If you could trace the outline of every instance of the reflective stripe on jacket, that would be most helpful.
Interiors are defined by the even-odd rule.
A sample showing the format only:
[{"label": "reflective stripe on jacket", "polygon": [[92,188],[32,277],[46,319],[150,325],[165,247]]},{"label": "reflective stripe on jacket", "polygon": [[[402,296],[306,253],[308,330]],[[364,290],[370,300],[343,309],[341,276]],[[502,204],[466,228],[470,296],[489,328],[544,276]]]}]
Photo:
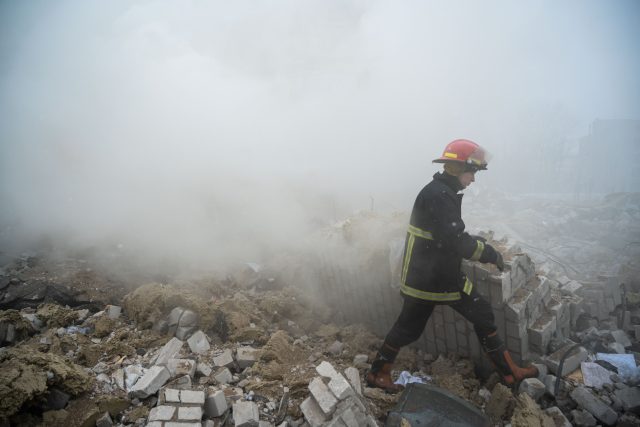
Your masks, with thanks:
[{"label": "reflective stripe on jacket", "polygon": [[465,225],[461,217],[461,205],[462,195],[457,193],[461,188],[457,178],[443,173],[437,173],[432,181],[424,187],[417,197],[412,211],[409,228],[406,234],[401,282],[401,293],[417,299],[438,302],[448,302],[460,299],[460,291],[470,295],[473,285],[461,271],[462,258],[484,262],[495,261],[496,254],[493,248],[465,232]]}]

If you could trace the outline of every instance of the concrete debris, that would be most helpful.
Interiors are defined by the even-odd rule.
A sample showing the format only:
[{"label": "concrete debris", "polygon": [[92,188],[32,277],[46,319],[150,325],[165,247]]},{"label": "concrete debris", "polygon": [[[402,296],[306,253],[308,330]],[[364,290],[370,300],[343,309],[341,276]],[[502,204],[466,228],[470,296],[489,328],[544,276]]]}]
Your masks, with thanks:
[{"label": "concrete debris", "polygon": [[594,416],[594,417],[607,425],[614,425],[618,417],[617,413],[613,410],[604,402],[599,398],[593,394],[587,389],[583,387],[576,387],[570,394],[571,398],[582,408]]},{"label": "concrete debris", "polygon": [[210,347],[208,338],[205,333],[199,330],[192,335],[187,341],[191,351],[197,354],[203,354],[209,351]]},{"label": "concrete debris", "polygon": [[587,427],[594,427],[598,425],[597,421],[588,411],[575,409],[571,411],[571,415],[573,419],[574,426]]},{"label": "concrete debris", "polygon": [[234,423],[235,427],[254,427],[259,425],[259,411],[258,407],[254,402],[246,401],[239,401],[234,403],[232,407]]},{"label": "concrete debris", "polygon": [[519,393],[525,393],[531,397],[535,401],[541,398],[544,394],[546,389],[545,385],[541,381],[536,378],[528,378],[523,380],[520,384],[519,389]]},{"label": "concrete debris", "polygon": [[129,392],[130,397],[135,398],[146,398],[154,394],[170,379],[171,375],[169,371],[166,367],[156,365],[147,370],[143,376],[132,387]]},{"label": "concrete debris", "polygon": [[[587,360],[589,353],[584,347],[577,347],[570,351],[565,358],[565,355],[576,343],[569,343],[547,357],[545,361],[550,371],[554,374],[564,376],[579,368],[581,363]],[[559,373],[560,363],[564,356],[564,360],[561,373]]]},{"label": "concrete debris", "polygon": [[154,362],[155,365],[163,366],[167,364],[170,359],[174,359],[179,353],[183,346],[184,342],[174,337],[166,343],[157,356]]},{"label": "concrete debris", "polygon": [[241,370],[242,369],[252,366],[256,362],[257,358],[257,351],[255,348],[248,346],[237,347],[236,354],[236,361]]}]

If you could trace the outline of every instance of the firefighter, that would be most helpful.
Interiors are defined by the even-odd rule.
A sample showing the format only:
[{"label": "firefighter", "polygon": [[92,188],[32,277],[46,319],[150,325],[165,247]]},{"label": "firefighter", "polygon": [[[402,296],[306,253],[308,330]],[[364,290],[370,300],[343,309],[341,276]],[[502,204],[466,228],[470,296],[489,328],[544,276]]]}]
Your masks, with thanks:
[{"label": "firefighter", "polygon": [[521,368],[515,364],[498,334],[490,304],[477,292],[472,283],[461,270],[462,259],[495,264],[501,272],[505,267],[500,253],[483,239],[467,234],[461,215],[461,203],[463,194],[457,194],[474,182],[476,172],[487,169],[488,156],[484,149],[474,142],[459,138],[447,145],[442,156],[432,162],[443,163],[444,171],[435,174],[432,181],[423,188],[416,198],[406,236],[401,274],[401,294],[404,300],[401,312],[378,352],[366,379],[369,386],[381,388],[389,392],[397,392],[403,388],[394,384],[391,375],[392,364],[401,348],[415,341],[420,337],[435,306],[439,304],[447,304],[471,322],[483,348],[507,384],[512,385],[526,378],[538,376],[537,368],[533,367]]}]

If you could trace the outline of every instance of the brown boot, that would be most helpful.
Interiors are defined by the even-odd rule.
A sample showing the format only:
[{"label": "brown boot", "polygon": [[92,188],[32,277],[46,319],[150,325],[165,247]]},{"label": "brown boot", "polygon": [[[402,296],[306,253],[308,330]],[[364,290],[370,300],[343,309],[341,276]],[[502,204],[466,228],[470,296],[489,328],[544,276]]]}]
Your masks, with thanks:
[{"label": "brown boot", "polygon": [[401,385],[395,384],[391,377],[391,373],[392,363],[385,363],[381,365],[378,369],[374,370],[375,362],[371,370],[367,373],[366,380],[367,384],[371,387],[375,387],[380,388],[384,390],[389,393],[395,393],[399,392],[404,389]]},{"label": "brown boot", "polygon": [[506,350],[499,350],[497,351],[489,352],[488,354],[491,359],[498,370],[502,375],[505,383],[510,386],[518,383],[526,378],[538,377],[538,371],[535,366],[521,367],[516,364],[511,357],[510,353]]}]

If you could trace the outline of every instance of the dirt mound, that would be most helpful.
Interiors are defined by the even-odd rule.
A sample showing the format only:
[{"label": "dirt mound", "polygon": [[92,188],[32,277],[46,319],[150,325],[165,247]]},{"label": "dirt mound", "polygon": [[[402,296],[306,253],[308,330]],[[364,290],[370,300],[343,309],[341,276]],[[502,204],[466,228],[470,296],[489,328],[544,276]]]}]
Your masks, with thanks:
[{"label": "dirt mound", "polygon": [[48,388],[54,386],[72,395],[76,395],[82,392],[90,390],[93,384],[93,379],[79,366],[72,363],[60,356],[50,353],[43,353],[29,346],[20,346],[10,349],[0,355],[0,418],[7,417],[17,412],[24,403],[36,397],[44,395]]},{"label": "dirt mound", "polygon": [[78,320],[78,312],[72,309],[63,307],[57,304],[49,303],[39,305],[35,314],[50,328],[65,327],[71,325]]},{"label": "dirt mound", "polygon": [[521,393],[516,399],[516,404],[513,415],[511,418],[511,425],[514,427],[555,427],[555,423],[553,419],[544,412],[540,407],[530,396],[525,393]]},{"label": "dirt mound", "polygon": [[[31,323],[21,315],[19,311],[15,310],[5,310],[0,312],[0,345],[5,341],[17,342],[27,338],[36,332]],[[8,337],[6,336],[10,328],[13,328],[13,337]]]}]

